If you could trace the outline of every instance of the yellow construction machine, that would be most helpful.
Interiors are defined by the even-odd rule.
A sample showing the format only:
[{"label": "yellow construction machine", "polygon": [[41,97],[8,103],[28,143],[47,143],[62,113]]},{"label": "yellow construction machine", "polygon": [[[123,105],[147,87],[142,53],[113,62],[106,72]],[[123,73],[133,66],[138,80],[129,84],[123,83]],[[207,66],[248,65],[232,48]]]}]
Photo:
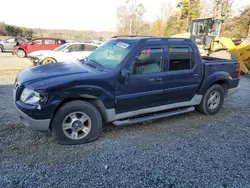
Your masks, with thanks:
[{"label": "yellow construction machine", "polygon": [[218,18],[211,17],[207,18],[196,19],[192,20],[192,24],[191,26],[190,33],[182,33],[171,36],[174,38],[178,37],[185,38],[191,38],[194,43],[196,43],[199,48],[201,54],[205,56],[209,56],[214,57],[228,59],[236,58],[240,63],[241,71],[246,74],[250,74],[250,42],[241,43],[236,45],[231,38],[222,37],[220,36],[221,32],[221,27],[223,20]]}]

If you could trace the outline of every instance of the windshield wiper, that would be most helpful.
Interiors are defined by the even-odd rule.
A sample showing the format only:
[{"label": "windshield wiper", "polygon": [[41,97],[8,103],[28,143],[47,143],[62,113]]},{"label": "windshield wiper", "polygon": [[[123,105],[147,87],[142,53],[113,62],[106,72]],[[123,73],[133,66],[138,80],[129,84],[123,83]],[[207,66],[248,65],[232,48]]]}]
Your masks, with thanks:
[{"label": "windshield wiper", "polygon": [[90,59],[86,57],[87,62],[86,60],[84,63],[85,64],[99,70],[99,71],[103,71],[104,67],[99,63],[94,60]]}]

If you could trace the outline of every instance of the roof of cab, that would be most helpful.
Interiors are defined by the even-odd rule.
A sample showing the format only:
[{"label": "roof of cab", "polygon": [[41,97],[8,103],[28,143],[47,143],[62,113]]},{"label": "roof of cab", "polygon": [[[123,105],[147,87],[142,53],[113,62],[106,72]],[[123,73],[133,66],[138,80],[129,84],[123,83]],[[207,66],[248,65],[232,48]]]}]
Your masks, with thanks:
[{"label": "roof of cab", "polygon": [[180,38],[182,37],[178,38],[166,37],[148,36],[134,36],[126,35],[123,35],[119,36],[110,37],[113,39],[119,38],[129,40],[142,40],[153,41],[160,40],[175,41],[191,41],[191,39],[187,38]]}]

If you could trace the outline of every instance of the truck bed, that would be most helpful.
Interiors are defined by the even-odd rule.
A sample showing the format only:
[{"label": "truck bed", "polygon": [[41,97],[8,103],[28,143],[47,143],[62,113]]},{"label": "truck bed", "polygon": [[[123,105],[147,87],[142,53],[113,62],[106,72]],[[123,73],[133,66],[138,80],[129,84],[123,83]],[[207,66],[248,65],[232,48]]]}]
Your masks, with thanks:
[{"label": "truck bed", "polygon": [[[204,76],[205,78],[212,74],[216,72],[221,71],[228,73],[232,78],[232,79],[236,78],[234,79],[238,78],[239,70],[239,64],[238,62],[234,60],[230,60],[218,58],[203,56],[202,59],[204,66],[205,71],[204,69],[205,74]],[[235,66],[232,66],[233,65]]]}]

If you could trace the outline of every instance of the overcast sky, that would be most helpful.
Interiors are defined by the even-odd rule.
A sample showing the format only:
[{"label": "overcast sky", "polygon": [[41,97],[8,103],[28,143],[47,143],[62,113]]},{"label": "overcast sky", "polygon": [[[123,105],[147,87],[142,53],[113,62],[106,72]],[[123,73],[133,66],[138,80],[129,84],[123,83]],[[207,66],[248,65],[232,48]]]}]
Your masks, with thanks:
[{"label": "overcast sky", "polygon": [[[1,0],[0,21],[15,25],[33,28],[60,29],[70,29],[83,30],[87,29],[100,31],[101,30],[114,30],[116,27],[116,8],[120,5],[126,1],[124,0]],[[136,0],[143,2],[146,7],[147,11],[145,18],[148,20],[154,20],[163,2],[166,4],[176,4],[176,0]],[[250,0],[240,0],[234,5],[234,9],[245,5],[250,4]]]}]

